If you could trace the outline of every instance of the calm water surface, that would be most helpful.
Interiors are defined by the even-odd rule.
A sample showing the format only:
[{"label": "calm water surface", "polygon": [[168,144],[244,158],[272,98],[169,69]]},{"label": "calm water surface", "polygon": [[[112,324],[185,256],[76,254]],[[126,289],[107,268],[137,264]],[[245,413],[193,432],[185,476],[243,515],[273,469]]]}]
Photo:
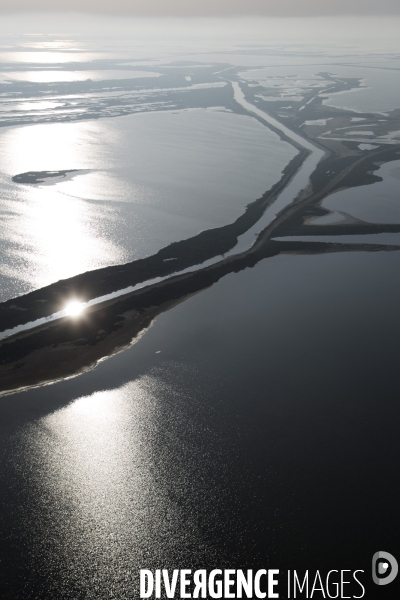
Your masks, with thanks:
[{"label": "calm water surface", "polygon": [[139,568],[277,565],[281,568],[369,568],[370,558],[378,546],[394,550],[399,540],[393,519],[400,499],[396,475],[398,445],[397,424],[399,418],[397,357],[399,350],[398,301],[400,285],[397,254],[358,254],[311,257],[292,256],[269,259],[246,271],[231,275],[158,318],[137,344],[77,379],[3,398],[1,406],[3,569],[8,572],[5,590],[19,598],[135,598]]},{"label": "calm water surface", "polygon": [[[399,253],[357,253],[311,256],[279,256],[225,278],[160,316],[133,347],[99,364],[96,369],[77,378],[0,399],[0,597],[15,600],[129,600],[136,597],[139,568],[231,568],[364,569],[368,597],[375,598],[370,579],[371,556],[380,549],[400,556],[398,463],[399,443]],[[3,300],[80,272],[146,256],[174,241],[231,221],[275,182],[296,151],[253,118],[216,110],[189,110],[71,123],[2,128],[0,132],[0,293]],[[48,110],[49,118],[72,88],[56,87],[63,81],[99,80],[117,66],[112,62],[102,71],[97,60],[132,57],[129,76],[135,79],[139,61],[145,59],[149,83],[161,64],[189,58],[175,42],[149,55],[147,46],[108,47],[50,38],[42,39],[9,41],[0,54],[3,113],[8,111],[10,85],[54,85],[54,98],[35,96],[38,86],[27,99],[18,93],[20,111]],[[279,48],[224,51],[219,40],[212,53],[191,53],[193,81],[196,69],[215,61],[251,68],[250,79],[278,88],[289,97],[301,97],[308,88],[321,86],[320,70],[341,76],[366,78],[367,89],[327,99],[357,110],[387,110],[398,101],[396,72],[336,64],[366,60],[347,56],[347,50],[325,52]],[[323,203],[340,219],[343,211],[370,222],[398,222],[398,163],[381,166],[384,182],[335,193]],[[13,175],[27,171],[84,169],[83,173],[55,185],[21,186],[10,181]],[[397,582],[378,598],[399,597]],[[74,76],[74,65],[86,63],[86,68]],[[102,90],[92,101],[101,106]],[[120,86],[121,71],[111,73]]]},{"label": "calm water surface", "polygon": [[[346,218],[341,212],[361,220],[371,223],[400,223],[400,204],[399,200],[400,192],[400,161],[395,161],[385,164],[375,171],[374,175],[382,178],[382,181],[370,185],[357,187],[339,191],[329,196],[322,202],[322,206],[330,210],[339,217]],[[325,219],[331,215],[313,220],[314,224],[326,224]]]},{"label": "calm water surface", "polygon": [[[2,238],[0,244],[0,293],[3,300],[85,271],[148,256],[172,242],[190,237],[203,230],[229,223],[242,214],[246,204],[258,198],[280,178],[282,170],[296,153],[295,149],[253,118],[220,111],[193,110],[180,112],[154,113],[79,123],[40,125],[0,129],[0,217],[2,225]],[[13,183],[11,177],[22,172],[81,168],[90,171],[54,185],[29,186]]]}]

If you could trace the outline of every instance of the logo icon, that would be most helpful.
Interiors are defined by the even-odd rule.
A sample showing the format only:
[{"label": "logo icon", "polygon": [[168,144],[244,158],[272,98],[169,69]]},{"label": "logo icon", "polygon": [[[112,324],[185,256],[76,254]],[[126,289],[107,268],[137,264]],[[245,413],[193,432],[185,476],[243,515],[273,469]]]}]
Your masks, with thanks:
[{"label": "logo icon", "polygon": [[375,584],[380,585],[386,585],[394,581],[398,573],[398,565],[397,561],[394,556],[389,553],[381,551],[374,554],[372,561],[372,577]]}]

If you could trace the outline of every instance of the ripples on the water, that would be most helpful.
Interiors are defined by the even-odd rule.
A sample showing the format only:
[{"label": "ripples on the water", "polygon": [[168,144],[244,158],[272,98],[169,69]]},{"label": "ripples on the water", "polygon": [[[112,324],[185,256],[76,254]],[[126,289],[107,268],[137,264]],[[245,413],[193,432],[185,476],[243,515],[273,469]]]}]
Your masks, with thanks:
[{"label": "ripples on the water", "polygon": [[[396,528],[389,527],[398,505],[392,478],[398,460],[392,449],[399,413],[394,376],[399,335],[396,316],[399,279],[391,276],[399,261],[394,253],[359,254],[310,257],[280,257],[259,263],[255,268],[226,277],[216,285],[161,316],[139,343],[76,379],[2,399],[1,435],[3,439],[2,488],[6,496],[3,514],[3,562],[19,598],[31,598],[24,588],[42,598],[134,598],[140,568],[264,567],[273,563],[281,569],[294,562],[297,568],[329,568],[336,560],[366,568],[370,562],[369,546],[396,545]],[[379,496],[370,489],[370,467],[379,469]],[[376,519],[383,496],[386,510]]]},{"label": "ripples on the water", "polygon": [[[382,547],[392,552],[399,540],[394,521],[398,511],[396,439],[398,418],[398,253],[355,253],[329,256],[281,256],[232,275],[159,317],[137,344],[75,379],[3,398],[0,404],[1,464],[1,593],[4,598],[59,600],[134,598],[139,568],[299,568],[365,568],[369,573],[371,553]],[[215,110],[141,115],[75,123],[0,129],[1,300],[85,270],[143,257],[174,241],[232,220],[276,181],[295,151],[253,118]],[[87,69],[72,81],[82,86],[82,77],[95,71],[94,81],[106,75],[90,61],[119,58],[116,50],[53,37],[11,40],[21,51],[1,51],[2,79],[16,72],[14,83],[0,83],[7,114],[12,85],[22,117],[28,112],[59,108],[64,96],[74,103],[72,88],[57,87],[62,79],[70,86],[74,61],[88,62]],[[222,52],[220,43],[213,45],[214,54],[190,54],[190,60],[210,66],[210,61],[264,67],[263,72],[250,74],[280,86],[289,103],[322,80],[315,74],[322,70],[362,78],[362,67],[347,72],[337,61],[350,59],[325,49],[305,58],[298,49],[274,48]],[[325,205],[341,211],[341,199],[347,197],[356,216],[379,220],[368,193],[387,188],[385,183],[331,195]],[[26,171],[81,169],[88,171],[58,184],[35,187],[13,184],[10,177]],[[140,56],[150,73],[167,61],[188,60],[175,44],[149,59],[143,47],[124,50],[124,60]],[[106,97],[126,91],[96,90],[82,101],[97,111]],[[189,75],[198,92],[211,87],[195,81],[197,64],[181,73],[173,72],[181,87]],[[395,220],[393,196],[383,199],[381,215]],[[29,96],[24,106],[24,74],[29,70]],[[130,111],[138,91],[125,100]],[[380,170],[392,177],[394,163]]]},{"label": "ripples on the water", "polygon": [[[256,199],[280,178],[281,171],[296,152],[293,148],[252,118],[221,112],[199,110],[179,113],[162,113],[70,124],[53,124],[0,130],[0,155],[3,172],[0,182],[2,193],[0,201],[3,225],[2,238],[2,300],[7,298],[86,271],[151,255],[171,242],[190,237],[205,229],[229,223],[243,212],[246,204]],[[20,172],[81,168],[91,171],[53,185],[30,186],[13,183],[10,178]]]}]

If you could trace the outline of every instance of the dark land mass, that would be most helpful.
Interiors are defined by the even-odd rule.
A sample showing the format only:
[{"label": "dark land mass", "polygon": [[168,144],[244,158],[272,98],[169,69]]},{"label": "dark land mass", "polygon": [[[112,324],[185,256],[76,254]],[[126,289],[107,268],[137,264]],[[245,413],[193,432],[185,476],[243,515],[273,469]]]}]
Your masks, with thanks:
[{"label": "dark land mass", "polygon": [[48,171],[33,171],[27,172],[13,176],[12,179],[14,182],[22,184],[33,184],[46,183],[48,179],[60,177],[66,177],[67,174],[79,172],[81,170],[75,169],[70,170]]},{"label": "dark land mass", "polygon": [[[338,117],[342,118],[349,117],[354,117],[354,112],[347,110],[328,106],[323,104],[323,98],[318,94],[325,93],[325,90],[320,88],[312,88],[305,90],[301,104],[301,113],[296,105],[288,107],[288,100],[284,98],[280,99],[278,96],[273,101],[264,99],[259,96],[261,94],[267,94],[272,97],[278,93],[276,88],[266,88],[254,82],[249,81],[244,84],[241,81],[241,86],[245,94],[246,100],[254,104],[257,96],[257,107],[281,121],[290,128],[304,136],[303,124],[305,120],[325,119]],[[354,78],[335,77],[326,72],[318,72],[317,75],[329,82],[329,88],[326,88],[326,92],[330,94],[356,89],[362,87],[362,80]],[[364,117],[376,116],[369,113],[357,113],[357,116]],[[249,83],[255,86],[250,88]],[[283,118],[282,110],[284,110],[284,118]]]},{"label": "dark land mass", "polygon": [[[202,232],[192,238],[171,244],[152,256],[123,265],[117,265],[78,275],[0,304],[0,330],[6,330],[50,315],[62,309],[71,298],[85,301],[121,290],[155,278],[173,276],[158,283],[88,308],[84,317],[76,320],[65,318],[15,334],[0,342],[0,373],[2,381],[0,393],[53,381],[75,375],[96,365],[99,360],[129,346],[136,337],[149,326],[156,316],[192,295],[212,285],[227,274],[251,267],[261,260],[282,253],[298,253],[307,254],[358,251],[398,251],[400,246],[380,244],[348,244],[316,242],[275,241],[273,238],[298,235],[341,235],[400,232],[400,224],[371,224],[355,219],[350,222],[322,226],[307,224],[312,217],[330,213],[320,205],[323,199],[337,190],[374,183],[382,179],[373,173],[384,163],[399,159],[400,145],[378,147],[367,154],[360,151],[355,143],[313,139],[314,143],[327,153],[310,178],[310,186],[281,211],[276,217],[258,236],[253,246],[244,252],[223,259],[223,255],[236,245],[238,237],[258,222],[267,207],[271,205],[300,168],[309,153],[290,140],[280,131],[274,129],[279,136],[297,147],[300,151],[284,170],[280,181],[260,198],[247,206],[245,212],[232,224]],[[224,89],[227,103],[236,113],[249,114],[233,99],[232,90]],[[221,255],[221,260],[190,273],[178,274],[184,269],[204,262]],[[334,82],[334,90],[349,89],[355,85],[354,81]],[[311,103],[322,103],[312,90]],[[48,172],[23,174],[19,176],[35,175],[39,177]],[[300,118],[292,127],[299,129]]]},{"label": "dark land mass", "polygon": [[[287,206],[278,214],[276,218],[262,233],[264,239],[294,235],[306,235],[314,230],[314,235],[351,235],[353,231],[364,234],[398,232],[400,226],[396,224],[374,224],[355,219],[350,223],[341,223],[329,225],[309,225],[305,224],[313,217],[322,216],[331,212],[319,205],[326,197],[338,190],[374,183],[383,179],[371,175],[371,170],[376,170],[384,162],[399,160],[400,146],[396,145],[389,147],[379,148],[367,155],[359,157],[336,175],[334,179],[323,177],[324,169],[319,169],[320,177],[311,193],[296,200]],[[329,159],[324,159],[321,163],[325,163],[325,170],[329,165]]]},{"label": "dark land mass", "polygon": [[[167,68],[159,66],[143,67],[128,65],[119,65],[112,61],[94,61],[80,64],[80,70],[107,69],[117,70],[152,71],[160,73],[159,77],[130,78],[127,73],[127,79],[113,79],[97,81],[92,80],[69,82],[37,82],[15,81],[6,84],[6,91],[10,97],[19,96],[32,100],[42,99],[44,94],[62,98],[61,106],[53,106],[50,115],[48,110],[38,111],[35,116],[35,123],[74,122],[78,121],[129,115],[145,112],[171,110],[183,110],[189,108],[205,108],[219,106],[229,108],[233,95],[231,87],[226,81],[224,87],[211,87],[211,85],[224,83],[214,71],[218,72],[232,66],[223,63],[193,68],[191,63],[171,65]],[[10,110],[0,120],[0,127],[18,125],[32,124],[32,115]],[[108,96],[103,93],[111,89],[115,93]],[[200,84],[210,85],[210,87],[194,87]],[[67,70],[70,62],[62,66]],[[185,79],[190,73],[191,81]]]},{"label": "dark land mass", "polygon": [[[6,84],[8,93],[22,95],[26,98],[36,98],[41,99],[45,95],[58,94],[62,96],[90,93],[101,93],[106,89],[112,87],[114,91],[121,92],[139,91],[156,90],[165,93],[174,88],[184,88],[188,90],[195,84],[205,84],[220,83],[221,79],[214,73],[233,66],[228,63],[216,63],[199,66],[197,62],[185,61],[172,63],[166,67],[161,65],[132,65],[130,61],[111,60],[102,59],[100,60],[63,63],[59,70],[67,72],[71,71],[86,72],[108,70],[120,72],[128,71],[126,78],[94,80],[90,79],[73,81],[37,82],[15,80]],[[41,70],[36,63],[26,63],[21,67],[13,66],[14,71],[30,71]],[[153,77],[131,77],[129,71],[155,72],[160,75]],[[189,73],[191,77],[190,82],[185,78]]]},{"label": "dark land mass", "polygon": [[[187,268],[226,253],[236,245],[238,236],[242,235],[259,220],[266,208],[272,204],[300,167],[308,153],[303,149],[285,168],[280,181],[276,184],[259,199],[248,205],[244,213],[234,222],[225,226],[204,231],[192,238],[171,244],[154,255],[125,264],[103,268],[78,275],[67,280],[63,280],[0,304],[0,330],[11,329],[16,326],[48,316],[60,310],[72,298],[79,298],[85,301],[117,291],[157,277],[172,275]],[[340,169],[333,180],[326,172],[329,168],[329,157],[319,163],[325,165],[318,170],[318,176],[313,178],[313,191],[299,202],[288,205],[260,236],[263,240],[278,236],[299,235],[342,235],[354,233],[383,233],[399,231],[398,225],[354,224],[322,226],[304,225],[306,219],[330,213],[318,204],[330,194],[342,188],[370,184],[382,179],[370,173],[379,168],[380,163],[398,159],[400,151],[398,145],[379,149],[349,161],[345,169]]]},{"label": "dark land mass", "polygon": [[61,309],[70,297],[78,297],[85,301],[123,289],[153,278],[169,275],[227,252],[236,245],[238,236],[242,235],[258,221],[267,207],[271,205],[293,176],[301,166],[309,152],[302,150],[284,169],[281,179],[259,199],[248,205],[244,213],[234,222],[225,226],[204,231],[189,239],[173,243],[152,256],[125,264],[104,268],[78,275],[67,280],[62,280],[43,288],[0,304],[0,331],[40,318],[48,316]]},{"label": "dark land mass", "polygon": [[98,361],[128,347],[139,334],[146,329],[157,316],[194,294],[214,284],[227,274],[254,267],[260,260],[283,253],[314,254],[349,251],[399,251],[400,246],[389,245],[282,242],[270,241],[240,254],[194,272],[176,276],[118,298],[90,307],[84,317],[75,320],[68,317],[16,334],[0,343],[0,395],[36,385],[52,382],[78,374],[96,366]]},{"label": "dark land mass", "polygon": [[[323,159],[317,166],[310,178],[313,188],[314,193],[322,191],[326,198],[325,189],[326,185],[332,182],[336,183],[337,176],[341,174],[340,185],[333,185],[331,193],[341,188],[348,188],[362,186],[375,183],[382,181],[382,178],[373,172],[379,168],[380,164],[398,160],[400,159],[400,146],[395,145],[388,147],[380,147],[376,150],[362,156],[331,157]],[[346,146],[351,147],[357,145],[345,141]]]},{"label": "dark land mass", "polygon": [[[362,88],[362,80],[353,78],[340,78],[326,72],[315,73],[327,82],[327,87],[322,89],[310,87],[304,90],[302,101],[289,103],[287,99],[279,98],[279,88],[262,86],[256,82],[240,82],[241,87],[247,101],[255,105],[316,145],[328,151],[331,160],[338,159],[330,165],[330,172],[324,174],[334,177],[340,169],[345,168],[348,164],[345,159],[359,156],[366,151],[359,149],[359,144],[366,142],[379,145],[379,141],[361,139],[357,142],[346,138],[346,129],[355,137],[363,137],[357,135],[360,127],[373,131],[373,137],[378,138],[400,129],[400,109],[393,110],[385,114],[385,118],[380,118],[377,114],[366,112],[356,112],[343,108],[337,108],[324,103],[326,96],[335,93]],[[322,160],[312,177],[313,183],[318,182],[320,171],[325,167]],[[356,124],[353,120],[356,115],[363,124]],[[275,97],[274,100],[266,100],[264,96]],[[325,121],[324,125],[320,123],[314,124],[319,120]]]},{"label": "dark land mass", "polygon": [[293,224],[297,220],[294,219],[275,231],[276,237],[295,236],[332,236],[355,235],[362,235],[388,233],[400,233],[400,224],[350,223],[326,225],[305,225],[300,228]]}]

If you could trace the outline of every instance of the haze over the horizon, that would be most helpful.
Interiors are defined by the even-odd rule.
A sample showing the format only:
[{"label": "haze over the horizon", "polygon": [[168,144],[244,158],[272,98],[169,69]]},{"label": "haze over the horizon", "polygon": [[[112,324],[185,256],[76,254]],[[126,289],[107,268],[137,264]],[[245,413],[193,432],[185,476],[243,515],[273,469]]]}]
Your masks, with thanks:
[{"label": "haze over the horizon", "polygon": [[146,16],[220,16],[255,15],[288,17],[309,16],[352,15],[360,16],[369,15],[400,15],[400,0],[361,0],[299,0],[203,0],[199,1],[189,0],[106,0],[45,0],[0,0],[0,12],[6,12],[77,11],[98,14],[108,13],[115,15],[124,14]]}]

